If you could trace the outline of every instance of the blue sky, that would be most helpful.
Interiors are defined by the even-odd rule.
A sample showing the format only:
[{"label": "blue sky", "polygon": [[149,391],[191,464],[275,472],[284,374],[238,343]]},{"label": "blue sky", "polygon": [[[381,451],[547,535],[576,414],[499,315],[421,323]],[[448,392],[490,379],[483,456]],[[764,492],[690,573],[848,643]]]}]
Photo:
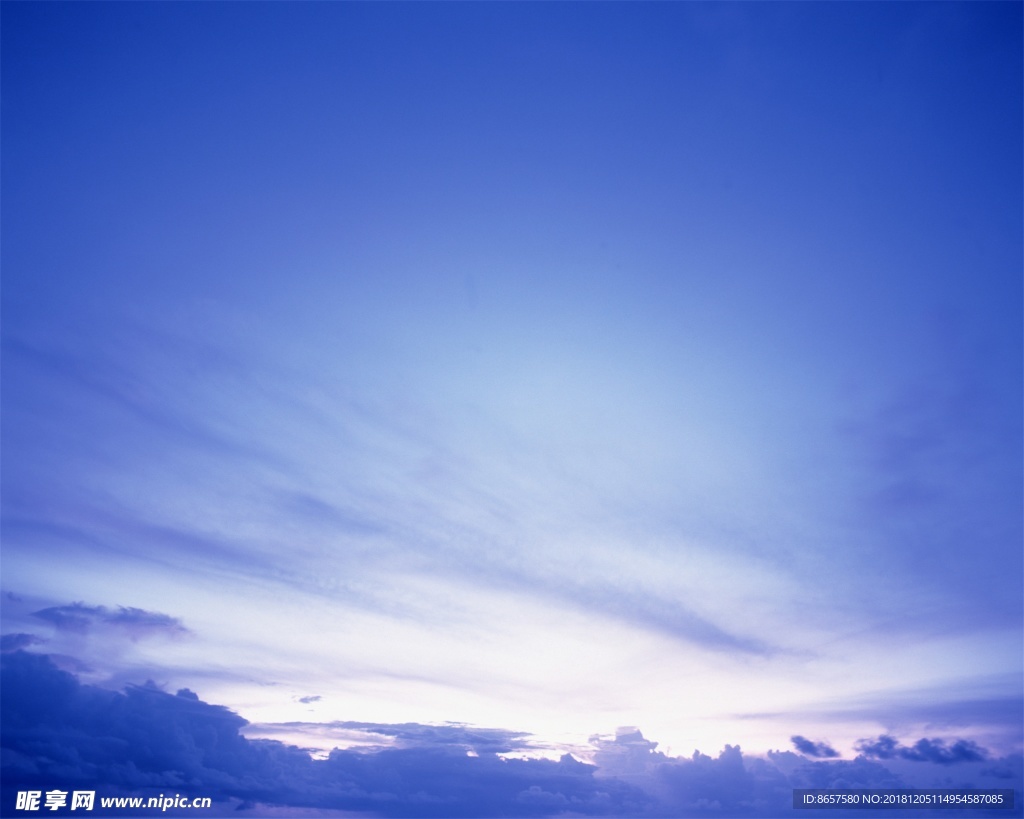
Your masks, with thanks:
[{"label": "blue sky", "polygon": [[[798,764],[873,766],[906,783],[1022,781],[1022,7],[1015,3],[791,4],[3,4],[3,639],[27,676],[76,676],[61,689],[89,702],[118,692],[192,692],[248,721],[233,741],[239,753],[262,740],[380,760],[381,747],[475,749],[444,730],[501,738],[526,767],[572,755],[623,787],[609,811],[677,811],[715,801],[711,781],[682,774],[709,760],[795,782]],[[251,802],[374,812],[371,804],[296,801],[295,790],[252,795]],[[139,694],[117,693],[159,721],[179,713]],[[562,809],[524,786],[534,816]],[[460,762],[457,778],[494,774]]]}]

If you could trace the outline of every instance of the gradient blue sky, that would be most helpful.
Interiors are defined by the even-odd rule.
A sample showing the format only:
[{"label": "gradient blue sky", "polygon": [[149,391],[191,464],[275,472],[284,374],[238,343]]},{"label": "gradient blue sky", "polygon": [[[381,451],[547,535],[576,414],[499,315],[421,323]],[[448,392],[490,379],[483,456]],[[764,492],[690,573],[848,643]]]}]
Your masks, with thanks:
[{"label": "gradient blue sky", "polygon": [[867,737],[976,743],[994,757],[1022,752],[1022,674],[1022,6],[1018,3],[67,4],[3,3],[3,630],[12,647],[53,655],[85,685],[187,688],[251,721],[243,732],[326,751],[360,743],[358,725],[461,724],[533,736],[532,753],[593,759],[621,726],[637,726],[668,755],[789,749],[793,734],[853,759]]}]

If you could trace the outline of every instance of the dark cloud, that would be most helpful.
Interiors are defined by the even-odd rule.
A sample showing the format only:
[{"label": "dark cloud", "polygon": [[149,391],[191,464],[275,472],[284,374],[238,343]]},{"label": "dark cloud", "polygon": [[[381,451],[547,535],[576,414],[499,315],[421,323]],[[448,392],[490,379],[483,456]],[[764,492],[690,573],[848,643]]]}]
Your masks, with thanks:
[{"label": "dark cloud", "polygon": [[791,741],[796,749],[803,755],[816,758],[834,758],[839,756],[839,753],[826,743],[822,742],[814,742],[800,735],[795,735],[791,737]]},{"label": "dark cloud", "polygon": [[156,634],[171,636],[183,636],[190,633],[178,619],[162,613],[152,612],[133,607],[118,607],[115,612],[103,606],[89,606],[78,601],[69,605],[51,607],[33,612],[33,616],[50,623],[59,631],[71,632],[84,634],[96,625],[105,625],[114,627],[124,632],[133,639]]},{"label": "dark cloud", "polygon": [[854,746],[863,757],[881,759],[902,759],[948,765],[964,762],[976,762],[988,760],[988,752],[972,741],[961,739],[949,744],[940,739],[932,739],[922,738],[911,746],[902,745],[891,735],[881,735],[875,740],[861,739]]},{"label": "dark cloud", "polygon": [[559,761],[506,759],[490,754],[475,756],[445,748],[413,748],[381,751],[372,754],[336,750],[322,763],[328,780],[345,789],[349,809],[372,809],[383,815],[444,816],[543,816],[569,811],[582,815],[637,815],[653,801],[641,789],[621,781],[597,779],[594,768],[565,755]]},{"label": "dark cloud", "polygon": [[102,607],[90,607],[78,602],[68,605],[48,608],[33,612],[33,616],[37,617],[49,623],[59,631],[67,631],[79,633],[87,632],[95,620],[101,619],[105,611]]},{"label": "dark cloud", "polygon": [[91,787],[116,795],[150,789],[208,789],[207,795],[233,795],[251,777],[253,794],[273,796],[273,787],[258,785],[260,781],[275,782],[274,772],[288,762],[298,765],[308,756],[275,744],[272,760],[259,743],[249,742],[238,734],[245,720],[225,708],[201,702],[184,691],[175,697],[152,685],[128,687],[123,693],[80,684],[73,675],[57,668],[47,656],[18,652],[3,656],[0,714],[3,726],[3,783],[27,787]]},{"label": "dark cloud", "polygon": [[[521,735],[456,725],[441,726],[353,724],[349,725],[422,743],[417,747],[389,749],[368,753],[335,749],[327,760],[313,760],[303,750],[274,741],[245,739],[238,731],[247,721],[227,709],[205,703],[185,689],[174,696],[150,684],[115,692],[79,683],[74,676],[55,667],[48,657],[20,651],[3,656],[0,718],[3,722],[3,780],[6,788],[86,787],[108,795],[130,793],[153,795],[170,790],[271,805],[367,811],[380,816],[543,816],[555,803],[584,815],[620,814],[646,802],[642,791],[625,783],[596,780],[594,766],[582,764],[566,754],[560,761],[503,759],[497,751],[512,744],[500,738]],[[15,794],[5,789],[3,814],[11,810]],[[475,756],[466,753],[467,743],[484,751]]]},{"label": "dark cloud", "polygon": [[0,636],[0,653],[7,653],[26,648],[30,646],[46,642],[35,635],[24,633],[11,633]]},{"label": "dark cloud", "polygon": [[808,762],[791,772],[788,779],[791,787],[840,790],[845,789],[882,788],[903,788],[909,785],[902,777],[882,764],[859,757],[853,761],[841,760],[822,762]]},{"label": "dark cloud", "polygon": [[309,704],[320,701],[322,697],[318,695],[313,695],[309,696],[300,697],[298,701],[304,704]]},{"label": "dark cloud", "polygon": [[900,746],[894,737],[886,735],[880,735],[877,740],[871,740],[863,739],[858,741],[855,745],[856,750],[865,757],[883,759],[890,759],[898,756],[897,750]]},{"label": "dark cloud", "polygon": [[[313,759],[302,749],[276,741],[247,739],[240,733],[247,721],[226,708],[206,703],[187,688],[171,694],[150,683],[116,692],[81,683],[43,655],[17,651],[0,656],[0,719],[2,723],[2,814],[12,813],[17,789],[94,789],[98,796],[184,794],[209,796],[224,810],[209,815],[311,815],[334,810],[384,817],[532,817],[555,816],[678,817],[775,817],[791,811],[792,788],[901,787],[935,784],[896,775],[887,766],[862,756],[852,761],[819,761],[787,752],[769,754],[767,759],[745,756],[737,746],[728,746],[715,757],[695,751],[691,757],[669,757],[635,728],[621,729],[614,739],[592,738],[594,764],[582,763],[567,753],[557,760],[508,758],[502,754],[531,747],[529,734],[452,723],[438,726],[347,721],[324,725],[389,738],[394,743],[373,748],[333,750],[326,759]],[[904,766],[916,770],[943,770],[927,763],[984,755],[972,743],[925,740],[909,747],[883,736],[872,744],[879,752],[902,756]],[[976,771],[980,787],[1020,787],[1023,769],[1019,759],[1003,758],[959,769]]]}]

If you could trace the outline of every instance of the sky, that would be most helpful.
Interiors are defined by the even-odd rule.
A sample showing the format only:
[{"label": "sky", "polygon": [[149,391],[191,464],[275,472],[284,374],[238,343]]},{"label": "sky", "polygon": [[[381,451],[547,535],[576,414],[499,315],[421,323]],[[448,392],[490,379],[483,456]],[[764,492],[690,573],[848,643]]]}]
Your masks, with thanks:
[{"label": "sky", "polygon": [[[1024,788],[1024,420],[1022,4],[1016,3],[6,3],[2,4],[2,563],[4,816],[21,788],[89,784],[112,796],[187,788],[235,815],[777,815],[795,787],[878,785]],[[150,726],[145,743],[124,724]]]}]

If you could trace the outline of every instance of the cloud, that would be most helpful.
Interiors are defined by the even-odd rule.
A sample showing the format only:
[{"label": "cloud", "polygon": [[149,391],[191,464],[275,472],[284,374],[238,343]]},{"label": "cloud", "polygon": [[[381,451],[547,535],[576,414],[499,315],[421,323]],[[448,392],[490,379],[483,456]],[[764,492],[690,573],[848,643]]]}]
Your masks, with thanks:
[{"label": "cloud", "polygon": [[908,785],[900,774],[881,764],[859,757],[853,760],[841,760],[806,763],[790,773],[788,780],[791,788],[831,789],[835,790],[867,788],[902,788]]},{"label": "cloud", "polygon": [[798,751],[802,754],[806,756],[818,758],[834,758],[839,756],[839,753],[826,743],[822,742],[817,743],[799,735],[795,735],[791,737],[791,741]]},{"label": "cloud", "polygon": [[480,755],[535,751],[539,747],[530,741],[528,733],[450,723],[439,725],[428,725],[416,723],[388,724],[354,721],[305,722],[284,722],[251,724],[244,733],[249,736],[298,741],[300,737],[310,740],[316,738],[320,747],[358,747],[364,750],[427,748],[441,748]]},{"label": "cloud", "polygon": [[385,724],[347,721],[330,723],[339,727],[359,730],[395,738],[405,747],[425,746],[436,747],[450,747],[490,754],[506,753],[530,747],[523,739],[529,736],[526,732],[515,732],[496,729],[472,727],[463,724],[453,723],[437,726],[413,723],[397,724]]},{"label": "cloud", "polygon": [[191,633],[178,619],[165,614],[147,611],[139,608],[118,606],[115,612],[103,606],[88,606],[80,602],[76,602],[69,605],[51,607],[33,612],[33,616],[48,622],[59,631],[85,634],[95,626],[110,626],[122,631],[135,640],[141,637],[159,634],[176,637],[187,635]]},{"label": "cloud", "polygon": [[976,762],[988,760],[988,752],[970,740],[958,739],[950,745],[940,739],[921,738],[912,746],[901,745],[894,737],[882,734],[875,740],[861,739],[855,745],[857,751],[865,757],[880,759],[902,759],[948,765],[964,762]]},{"label": "cloud", "polygon": [[823,707],[812,707],[786,711],[738,714],[740,719],[769,719],[800,724],[877,723],[889,735],[921,735],[926,733],[954,735],[984,728],[986,734],[1006,750],[1019,748],[1024,738],[1024,692],[1019,674],[996,674],[982,676],[949,684],[918,688],[877,691],[839,701],[833,700]]},{"label": "cloud", "polygon": [[311,695],[309,696],[305,696],[298,699],[299,702],[305,704],[309,704],[317,702],[323,698],[319,695]]},{"label": "cloud", "polygon": [[[121,693],[79,683],[73,675],[61,670],[46,656],[20,652],[3,655],[1,709],[3,725],[4,781],[26,786],[52,787],[53,783],[101,788],[116,794],[150,788],[207,787],[210,796],[229,794],[242,776],[266,776],[267,755],[261,755],[259,744],[248,743],[237,731],[246,721],[227,709],[199,701],[185,691],[173,696],[151,684],[129,687]],[[282,747],[277,763],[288,754]]]},{"label": "cloud", "polygon": [[716,758],[695,750],[691,757],[670,757],[656,750],[657,743],[646,739],[638,728],[623,728],[618,731],[614,740],[590,739],[597,749],[594,758],[601,776],[618,778],[642,788],[652,802],[644,810],[645,815],[698,816],[774,816],[791,806],[791,786],[783,772],[768,761],[743,755],[739,746],[726,745]]},{"label": "cloud", "polygon": [[887,735],[880,735],[877,740],[859,740],[855,745],[856,749],[863,755],[867,757],[882,759],[889,759],[894,758],[898,755],[897,750],[899,746],[895,738]]},{"label": "cloud", "polygon": [[443,748],[415,748],[382,751],[370,754],[335,750],[323,764],[328,780],[347,789],[349,808],[372,808],[384,815],[451,816],[543,816],[568,810],[583,815],[626,815],[636,813],[651,802],[641,789],[621,781],[606,781],[594,777],[594,767],[579,762],[567,754],[557,761],[534,759],[504,759],[492,754],[473,756]]},{"label": "cloud", "polygon": [[[507,758],[503,753],[530,749],[530,734],[454,723],[441,725],[395,724],[349,721],[324,724],[393,740],[391,745],[333,750],[326,759],[315,759],[298,747],[271,740],[247,739],[240,731],[248,722],[230,709],[204,702],[188,688],[172,694],[151,683],[115,691],[81,683],[45,655],[17,651],[0,656],[0,718],[2,725],[2,812],[12,812],[16,789],[89,789],[101,796],[177,793],[210,796],[226,815],[296,815],[338,810],[382,817],[616,816],[621,817],[773,817],[790,811],[792,788],[936,786],[935,779],[894,774],[888,765],[861,756],[854,760],[820,761],[787,752],[773,752],[766,758],[745,756],[737,745],[728,745],[715,757],[696,751],[689,757],[668,757],[637,728],[621,728],[613,739],[591,738],[593,764],[581,762],[566,752],[560,759]],[[1019,758],[994,759],[984,764],[970,761],[987,755],[974,743],[925,740],[908,747],[885,735],[863,749],[902,757],[903,766],[932,773],[958,756],[964,760],[962,783],[988,787],[1020,787],[1022,766]]]},{"label": "cloud", "polygon": [[[625,783],[598,781],[593,768],[566,755],[560,761],[503,759],[497,753],[521,734],[456,726],[350,724],[418,742],[417,747],[391,748],[370,753],[335,749],[325,761],[314,760],[299,748],[272,741],[247,739],[238,732],[247,721],[225,708],[205,703],[185,689],[172,696],[150,683],[115,692],[79,683],[74,676],[57,668],[48,657],[20,651],[2,656],[3,779],[20,787],[87,787],[103,794],[185,792],[273,805],[370,811],[377,815],[460,816],[508,815],[541,816],[556,802],[586,815],[620,814],[645,800],[641,791]],[[467,743],[485,751],[476,756],[466,754]]]},{"label": "cloud", "polygon": [[33,616],[48,622],[59,631],[68,631],[78,633],[86,633],[95,620],[101,618],[104,611],[103,607],[92,607],[79,603],[64,606],[52,607],[33,612]]},{"label": "cloud", "polygon": [[45,642],[43,639],[31,634],[25,633],[11,633],[0,636],[0,652],[7,653],[26,648],[30,646]]}]

